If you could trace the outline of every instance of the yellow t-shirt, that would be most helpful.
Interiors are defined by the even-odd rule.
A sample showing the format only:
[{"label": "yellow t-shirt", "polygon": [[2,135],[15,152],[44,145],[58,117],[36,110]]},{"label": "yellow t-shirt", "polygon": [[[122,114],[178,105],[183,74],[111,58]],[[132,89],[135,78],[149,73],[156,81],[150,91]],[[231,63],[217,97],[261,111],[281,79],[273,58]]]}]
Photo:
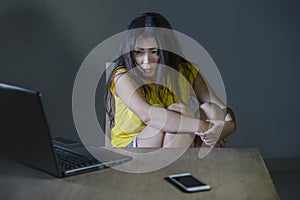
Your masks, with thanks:
[{"label": "yellow t-shirt", "polygon": [[[145,123],[140,120],[136,114],[132,112],[129,108],[125,106],[121,99],[118,97],[116,93],[114,81],[113,80],[110,88],[115,100],[114,126],[111,131],[111,143],[113,147],[126,147],[145,127]],[[184,71],[182,67],[179,68],[179,71],[182,76],[179,76],[178,81],[179,88],[180,91],[176,92],[176,90],[172,84],[170,83],[170,79],[167,78],[167,88],[172,91],[174,91],[175,96],[169,92],[167,97],[165,101],[160,100],[160,99],[156,92],[157,90],[154,84],[148,84],[151,91],[151,96],[148,102],[151,105],[159,105],[165,108],[174,103],[178,103],[179,101],[176,95],[180,95],[181,103],[188,105],[189,101],[191,97],[191,90],[198,72],[198,67],[188,64],[183,66],[189,67],[191,74],[187,75],[182,74]],[[127,69],[120,67],[115,70],[113,77],[116,72],[127,72]],[[142,90],[139,91],[143,94]]]}]

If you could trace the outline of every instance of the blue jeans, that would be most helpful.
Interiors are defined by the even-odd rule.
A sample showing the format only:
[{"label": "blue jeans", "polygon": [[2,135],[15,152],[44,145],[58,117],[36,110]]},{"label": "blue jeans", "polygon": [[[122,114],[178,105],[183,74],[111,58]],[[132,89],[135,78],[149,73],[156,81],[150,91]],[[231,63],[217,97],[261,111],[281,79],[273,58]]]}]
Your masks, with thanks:
[{"label": "blue jeans", "polygon": [[136,147],[136,138],[135,138],[126,146],[131,148],[133,147]]}]

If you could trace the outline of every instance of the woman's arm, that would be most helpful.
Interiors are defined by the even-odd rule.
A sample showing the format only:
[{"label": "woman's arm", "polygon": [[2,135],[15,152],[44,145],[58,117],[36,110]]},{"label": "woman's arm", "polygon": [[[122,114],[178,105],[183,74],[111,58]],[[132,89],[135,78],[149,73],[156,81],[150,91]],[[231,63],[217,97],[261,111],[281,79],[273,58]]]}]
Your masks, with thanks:
[{"label": "woman's arm", "polygon": [[[231,109],[226,107],[226,106],[218,97],[214,92],[204,80],[200,74],[198,73],[195,80],[193,87],[196,94],[197,98],[200,103],[211,102],[216,104],[223,110],[225,114],[225,118],[224,121],[216,120],[209,120],[215,127],[213,126],[206,132],[203,134],[209,135],[219,131],[217,126],[223,126],[223,128],[220,136],[220,140],[224,139],[225,138],[231,134],[236,130],[236,123],[234,113]],[[211,140],[213,141],[212,143],[216,141]]]},{"label": "woman's arm", "polygon": [[221,137],[223,138],[229,135],[236,130],[236,124],[235,115],[232,109],[228,108],[226,108],[224,109],[226,114],[225,118],[225,122]]},{"label": "woman's arm", "polygon": [[117,95],[120,97],[124,104],[140,118],[147,125],[162,131],[167,132],[175,132],[173,133],[182,132],[203,132],[207,130],[209,123],[202,120],[190,117],[185,116],[167,109],[161,107],[151,106],[145,99],[141,94],[136,84],[128,74],[116,74],[114,80],[115,82]]},{"label": "woman's arm", "polygon": [[211,102],[217,104],[221,109],[225,109],[226,107],[226,106],[218,97],[210,86],[208,85],[200,74],[201,73],[197,73],[193,86],[193,88],[197,97],[197,98],[200,103]]}]

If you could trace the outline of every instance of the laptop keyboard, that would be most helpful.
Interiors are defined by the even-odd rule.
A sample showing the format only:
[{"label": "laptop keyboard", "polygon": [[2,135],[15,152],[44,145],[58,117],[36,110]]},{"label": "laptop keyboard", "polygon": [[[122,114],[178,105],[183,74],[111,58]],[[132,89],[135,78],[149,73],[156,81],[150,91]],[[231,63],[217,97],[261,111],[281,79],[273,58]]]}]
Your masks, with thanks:
[{"label": "laptop keyboard", "polygon": [[70,170],[80,168],[97,164],[102,163],[96,159],[92,158],[88,158],[80,155],[63,149],[56,146],[54,146],[58,160],[59,165],[65,170]]}]

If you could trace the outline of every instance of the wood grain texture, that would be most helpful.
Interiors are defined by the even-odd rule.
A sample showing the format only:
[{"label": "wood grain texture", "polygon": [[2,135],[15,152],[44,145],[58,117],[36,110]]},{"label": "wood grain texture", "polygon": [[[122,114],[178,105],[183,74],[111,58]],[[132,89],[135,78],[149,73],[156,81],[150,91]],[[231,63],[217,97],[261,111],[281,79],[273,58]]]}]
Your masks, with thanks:
[{"label": "wood grain texture", "polygon": [[[0,197],[0,199],[23,200],[36,199],[51,200],[66,199],[78,200],[86,199],[90,200],[97,199],[125,200],[144,199],[173,199],[236,199],[260,199],[264,200],[271,199],[279,199],[278,195],[275,188],[268,171],[260,154],[257,149],[214,149],[209,155],[202,159],[198,158],[198,148],[191,148],[180,158],[170,165],[162,169],[148,173],[136,174],[121,172],[110,168],[60,179],[55,178],[34,169],[1,157]],[[212,186],[211,190],[206,192],[188,193],[184,193],[163,179],[170,174],[190,172],[204,182]],[[179,150],[170,148],[170,154]]]}]

